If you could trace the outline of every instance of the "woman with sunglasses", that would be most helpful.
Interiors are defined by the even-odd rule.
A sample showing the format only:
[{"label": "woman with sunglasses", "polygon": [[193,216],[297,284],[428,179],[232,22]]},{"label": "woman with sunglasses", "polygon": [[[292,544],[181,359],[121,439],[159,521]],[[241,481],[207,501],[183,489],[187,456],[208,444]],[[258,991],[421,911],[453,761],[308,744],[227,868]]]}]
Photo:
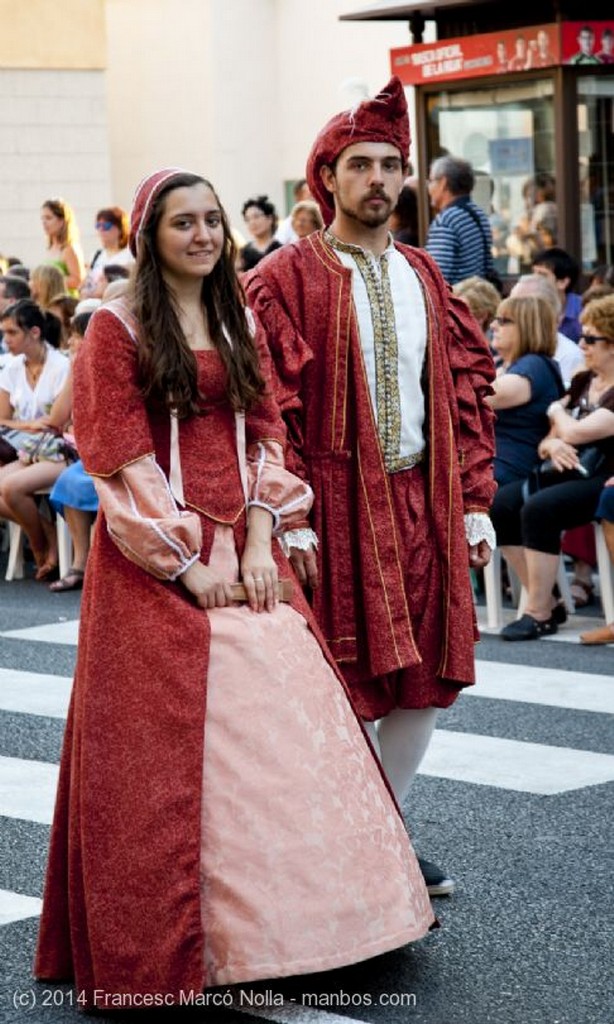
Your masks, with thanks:
[{"label": "woman with sunglasses", "polygon": [[107,266],[129,267],[135,262],[128,245],[129,235],[129,223],[128,214],[120,207],[114,206],[100,209],[97,214],[95,224],[100,246],[93,255],[80,293],[82,298],[101,298],[108,282],[103,274]]},{"label": "woman with sunglasses", "polygon": [[580,341],[587,369],[576,374],[565,397],[552,403],[548,409],[550,430],[538,447],[541,460],[550,460],[552,470],[543,481],[548,483],[526,498],[522,482],[507,486],[492,516],[502,552],[519,577],[528,594],[525,615],[502,629],[502,638],[511,641],[529,640],[556,633],[561,619],[553,605],[552,594],[559,564],[561,532],[590,522],[594,519],[604,484],[614,474],[614,294],[588,303],[580,315],[582,330]]},{"label": "woman with sunglasses", "polygon": [[199,176],[168,167],[145,178],[135,193],[130,236],[137,263],[129,295],[101,306],[94,314],[74,367],[74,428],[85,468],[95,479],[101,507],[85,577],[78,663],[64,744],[35,972],[46,980],[75,977],[77,990],[92,1009],[143,1005],[173,1006],[198,999],[204,987],[332,969],[397,947],[424,935],[433,922],[428,895],[399,813],[329,654],[324,651],[301,588],[294,585],[291,603],[279,601],[279,580],[291,581],[292,569],[272,531],[283,523],[303,524],[312,499],[311,488],[284,468],[285,428],[267,380],[267,346],[262,330],[245,307],[228,220],[211,185]]}]

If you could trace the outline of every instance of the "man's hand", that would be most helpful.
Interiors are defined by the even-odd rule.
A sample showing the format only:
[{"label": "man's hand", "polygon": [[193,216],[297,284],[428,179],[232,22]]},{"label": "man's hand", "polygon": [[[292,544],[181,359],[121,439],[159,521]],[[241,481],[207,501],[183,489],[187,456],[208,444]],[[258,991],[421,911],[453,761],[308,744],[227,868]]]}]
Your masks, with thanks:
[{"label": "man's hand", "polygon": [[469,546],[469,560],[471,568],[479,569],[485,567],[489,562],[492,554],[491,549],[486,541],[482,540],[477,545]]},{"label": "man's hand", "polygon": [[316,589],[318,585],[318,573],[316,552],[313,547],[307,550],[290,547],[289,552],[289,557],[302,586],[308,585],[311,589]]}]

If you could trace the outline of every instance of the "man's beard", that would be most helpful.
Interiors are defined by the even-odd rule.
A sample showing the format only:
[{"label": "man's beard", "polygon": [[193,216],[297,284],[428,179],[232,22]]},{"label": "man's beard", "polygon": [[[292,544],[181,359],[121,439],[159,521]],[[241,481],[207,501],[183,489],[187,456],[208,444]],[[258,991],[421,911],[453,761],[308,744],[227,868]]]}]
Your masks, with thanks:
[{"label": "man's beard", "polygon": [[[345,205],[337,192],[336,198],[338,207],[345,216],[355,221],[363,226],[372,228],[379,227],[387,222],[393,210],[393,204],[389,197],[383,193],[376,193],[366,196],[357,206],[350,208]],[[369,200],[374,198],[381,199],[386,203],[380,209],[370,209],[365,205]]]}]

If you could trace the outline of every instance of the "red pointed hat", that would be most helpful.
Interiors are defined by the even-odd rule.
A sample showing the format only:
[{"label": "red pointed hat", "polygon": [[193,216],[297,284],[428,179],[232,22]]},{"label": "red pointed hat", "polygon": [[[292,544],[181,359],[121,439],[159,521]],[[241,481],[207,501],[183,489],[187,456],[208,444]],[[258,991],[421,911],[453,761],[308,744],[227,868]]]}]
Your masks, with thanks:
[{"label": "red pointed hat", "polygon": [[332,165],[341,152],[349,146],[361,142],[387,142],[398,148],[404,161],[408,160],[410,140],[410,134],[407,103],[403,85],[398,77],[393,76],[384,89],[373,98],[362,101],[358,106],[334,116],[319,133],[309,155],[306,168],[306,176],[312,195],[317,199],[326,223],[330,223],[334,215],[334,202],[332,193],[325,188],[320,175],[321,168],[326,165]]},{"label": "red pointed hat", "polygon": [[136,257],[139,237],[149,218],[154,202],[161,190],[173,177],[187,173],[184,169],[176,167],[169,167],[154,172],[142,179],[136,188],[133,200],[130,222],[130,233],[129,244],[132,254]]}]

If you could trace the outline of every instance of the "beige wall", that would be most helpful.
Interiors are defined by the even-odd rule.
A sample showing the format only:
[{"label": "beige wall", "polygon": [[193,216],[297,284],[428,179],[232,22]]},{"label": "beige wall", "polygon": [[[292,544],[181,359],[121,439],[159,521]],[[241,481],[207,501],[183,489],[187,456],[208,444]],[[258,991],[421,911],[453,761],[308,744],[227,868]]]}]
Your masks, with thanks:
[{"label": "beige wall", "polygon": [[105,0],[0,0],[0,68],[79,69],[100,69],[105,67]]},{"label": "beige wall", "polygon": [[340,23],[337,16],[356,7],[350,0],[174,0],[107,0],[108,88],[111,164],[116,201],[128,206],[135,185],[150,169],[176,163],[209,175],[236,225],[241,227],[240,207],[247,196],[266,191],[285,214],[283,180],[302,176],[308,149],[317,131],[331,114],[352,104],[363,93],[377,91],[389,78],[388,49],[408,42],[405,23]]}]

